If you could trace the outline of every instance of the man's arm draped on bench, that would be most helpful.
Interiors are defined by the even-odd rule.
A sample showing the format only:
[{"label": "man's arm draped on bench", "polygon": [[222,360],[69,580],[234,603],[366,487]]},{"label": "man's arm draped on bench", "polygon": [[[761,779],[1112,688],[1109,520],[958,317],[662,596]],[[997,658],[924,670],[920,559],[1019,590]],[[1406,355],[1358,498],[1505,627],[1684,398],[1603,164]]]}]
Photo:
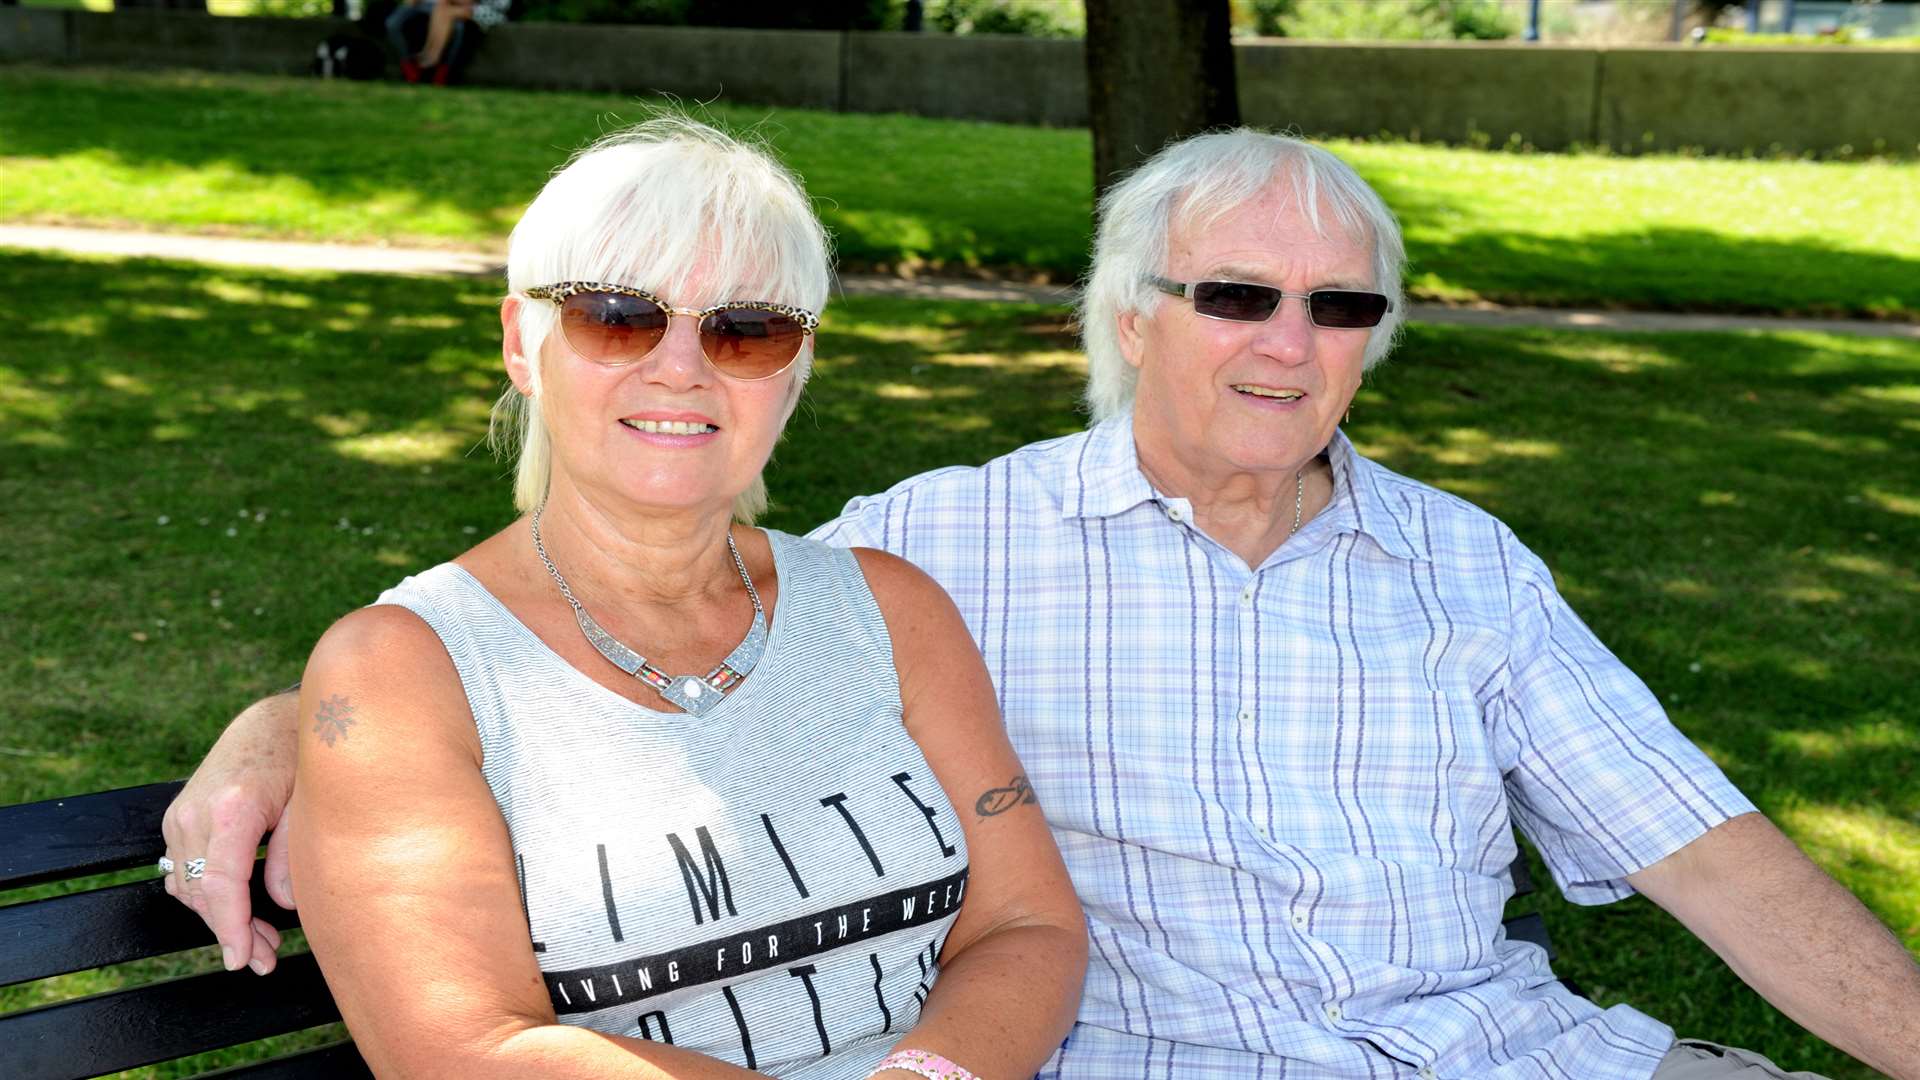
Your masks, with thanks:
[{"label": "man's arm draped on bench", "polygon": [[286,818],[295,778],[299,695],[298,685],[259,701],[235,717],[163,817],[163,833],[177,865],[194,856],[208,859],[205,876],[193,880],[173,873],[165,879],[166,890],[202,916],[219,941],[225,965],[230,971],[245,966],[263,975],[273,969],[280,936],[263,920],[252,918],[249,882],[258,845],[266,842],[265,885],[270,895],[286,909],[296,907],[288,861]]}]

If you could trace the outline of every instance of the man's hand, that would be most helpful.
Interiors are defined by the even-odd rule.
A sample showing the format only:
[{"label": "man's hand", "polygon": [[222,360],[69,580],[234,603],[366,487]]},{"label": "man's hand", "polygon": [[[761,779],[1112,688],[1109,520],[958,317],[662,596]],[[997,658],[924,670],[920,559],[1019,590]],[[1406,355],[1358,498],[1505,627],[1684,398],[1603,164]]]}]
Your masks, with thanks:
[{"label": "man's hand", "polygon": [[1748,814],[1725,821],[1660,862],[1628,876],[1629,883],[1685,924],[1770,1003],[1833,1045],[1899,1080],[1920,1080],[1920,967],[1900,942],[1858,900],[1811,861],[1762,815]]},{"label": "man's hand", "polygon": [[[165,890],[205,919],[221,945],[224,967],[233,971],[244,965],[263,975],[274,969],[280,938],[279,932],[262,919],[252,917],[249,886],[256,849],[270,830],[265,869],[267,891],[285,909],[296,906],[287,858],[285,809],[291,797],[296,759],[297,693],[289,692],[262,700],[241,713],[226,730],[163,816],[163,832],[175,870],[166,877]],[[189,876],[189,862],[204,858],[203,874]]]}]

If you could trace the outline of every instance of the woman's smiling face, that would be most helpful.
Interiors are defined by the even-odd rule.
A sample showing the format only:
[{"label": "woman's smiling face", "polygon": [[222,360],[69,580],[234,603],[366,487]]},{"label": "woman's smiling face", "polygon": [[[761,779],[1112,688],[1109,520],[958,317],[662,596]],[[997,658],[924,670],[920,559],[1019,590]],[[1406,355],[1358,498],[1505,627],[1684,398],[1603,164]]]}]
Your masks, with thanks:
[{"label": "woman's smiling face", "polygon": [[[748,381],[722,376],[703,355],[694,318],[674,316],[659,344],[642,358],[615,367],[580,357],[557,331],[546,336],[537,402],[551,439],[554,476],[577,487],[664,512],[725,508],[753,483],[773,451],[796,397],[798,372],[809,356],[772,377]],[[692,284],[697,295],[670,299],[688,307],[702,307],[738,298],[707,296],[697,279]],[[507,370],[524,393],[531,385],[524,363],[509,355]],[[516,315],[506,314],[508,339],[515,340]]]}]

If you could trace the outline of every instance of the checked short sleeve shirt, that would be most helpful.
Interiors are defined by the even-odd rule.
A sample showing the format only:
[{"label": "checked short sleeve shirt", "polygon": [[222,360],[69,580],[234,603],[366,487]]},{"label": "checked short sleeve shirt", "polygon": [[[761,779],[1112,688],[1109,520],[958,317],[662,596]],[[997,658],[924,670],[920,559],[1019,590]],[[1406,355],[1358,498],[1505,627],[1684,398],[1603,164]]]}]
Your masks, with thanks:
[{"label": "checked short sleeve shirt", "polygon": [[1215,1077],[1645,1080],[1674,1040],[1670,1028],[1624,1005],[1603,1010],[1556,983],[1541,949],[1503,937],[1515,822],[1537,843],[1562,890],[1577,903],[1601,903],[1631,894],[1625,878],[1752,806],[1669,722],[1650,692],[1588,630],[1559,596],[1548,571],[1501,523],[1476,507],[1364,459],[1341,434],[1327,448],[1335,487],[1332,503],[1255,570],[1194,527],[1188,502],[1156,493],[1137,465],[1129,415],[1072,436],[1031,445],[977,468],[937,469],[850,505],[815,537],[892,551],[922,566],[954,596],[991,670],[1004,716],[1087,910],[1092,953],[1078,1025],[1042,1075],[1079,1080]]}]

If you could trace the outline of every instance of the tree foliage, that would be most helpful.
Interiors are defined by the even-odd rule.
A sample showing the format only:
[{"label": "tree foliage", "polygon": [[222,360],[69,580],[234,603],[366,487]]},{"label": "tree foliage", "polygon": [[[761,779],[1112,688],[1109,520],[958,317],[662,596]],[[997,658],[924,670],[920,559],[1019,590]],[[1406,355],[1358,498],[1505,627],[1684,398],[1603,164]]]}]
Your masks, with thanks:
[{"label": "tree foliage", "polygon": [[1059,38],[1080,37],[1084,31],[1084,11],[1078,0],[936,0],[929,5],[928,24],[935,30],[958,34],[1014,34],[1038,37]]},{"label": "tree foliage", "polygon": [[1263,35],[1326,40],[1412,40],[1501,39],[1514,36],[1520,30],[1516,19],[1496,0],[1370,0],[1361,4],[1348,0],[1254,0],[1253,9],[1257,31]]},{"label": "tree foliage", "polygon": [[884,29],[897,19],[897,4],[889,0],[524,0],[515,9],[515,18],[546,22],[718,26],[787,29],[864,30]]}]

